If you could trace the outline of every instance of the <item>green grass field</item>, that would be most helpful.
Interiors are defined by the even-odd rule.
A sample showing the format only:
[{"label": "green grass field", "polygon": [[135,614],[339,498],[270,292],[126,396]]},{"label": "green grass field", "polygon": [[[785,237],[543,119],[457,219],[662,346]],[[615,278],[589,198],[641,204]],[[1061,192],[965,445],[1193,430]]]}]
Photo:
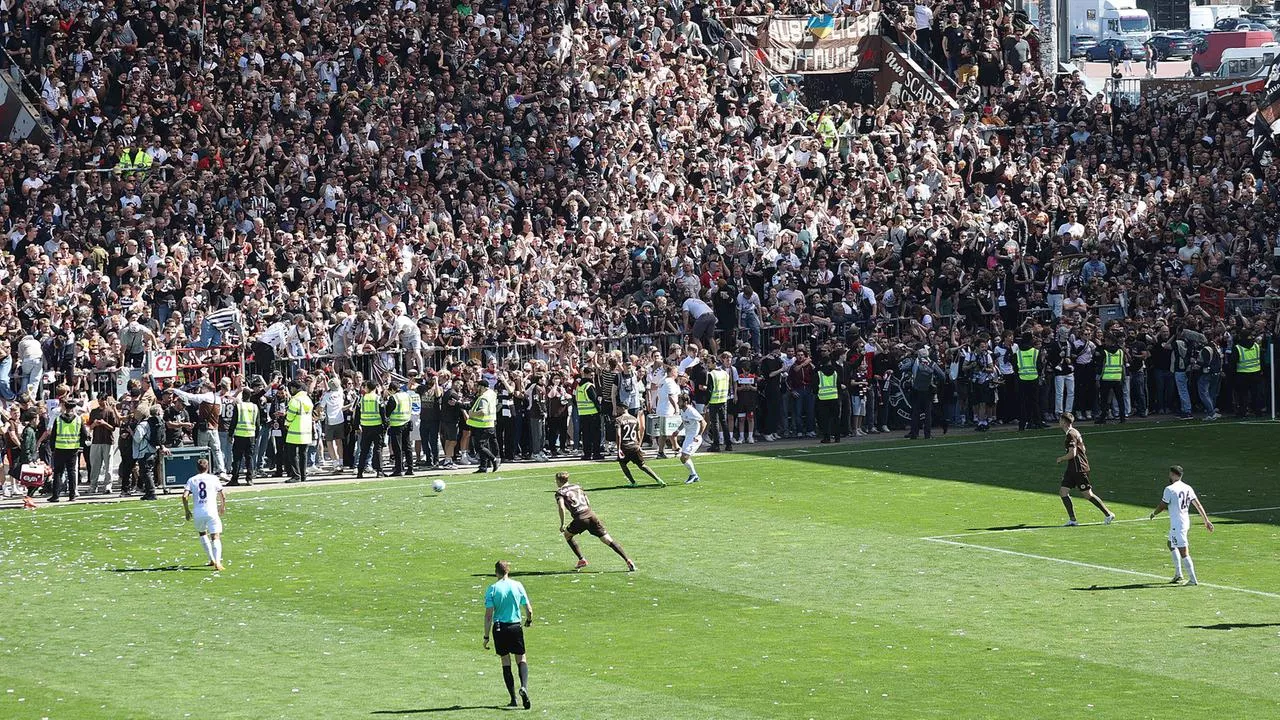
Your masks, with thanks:
[{"label": "green grass field", "polygon": [[[456,476],[444,494],[431,493],[429,477],[362,485],[319,485],[233,495],[226,520],[226,573],[211,573],[176,500],[0,514],[0,718],[261,718],[496,717],[506,700],[497,658],[481,648],[484,591],[494,559],[508,558],[533,599],[537,623],[528,633],[534,715],[563,719],[944,718],[1280,718],[1280,424],[1193,424],[1084,429],[1098,490],[1123,522],[1066,529],[1058,498],[1060,433],[951,436],[928,444],[862,444],[701,456],[699,485],[628,489],[614,465],[595,465],[575,472],[604,521],[641,567],[631,575],[607,548],[586,536],[589,572],[571,573],[573,556],[558,534],[551,472],[510,467],[497,476]],[[1191,545],[1202,587],[1171,587],[1166,517],[1147,522],[1171,462],[1180,462],[1219,527],[1212,535],[1194,526]],[[655,465],[669,481],[683,480],[682,468],[671,459]],[[1076,502],[1082,523],[1102,519],[1088,502]]]}]

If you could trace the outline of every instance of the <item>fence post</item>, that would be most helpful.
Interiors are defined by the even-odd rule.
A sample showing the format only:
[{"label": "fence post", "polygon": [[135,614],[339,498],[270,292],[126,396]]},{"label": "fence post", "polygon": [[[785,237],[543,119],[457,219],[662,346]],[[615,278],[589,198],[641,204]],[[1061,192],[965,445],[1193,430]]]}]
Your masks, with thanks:
[{"label": "fence post", "polygon": [[1276,395],[1276,379],[1275,350],[1276,340],[1273,336],[1272,342],[1269,347],[1270,391],[1270,400],[1271,418],[1273,421],[1277,418]]}]

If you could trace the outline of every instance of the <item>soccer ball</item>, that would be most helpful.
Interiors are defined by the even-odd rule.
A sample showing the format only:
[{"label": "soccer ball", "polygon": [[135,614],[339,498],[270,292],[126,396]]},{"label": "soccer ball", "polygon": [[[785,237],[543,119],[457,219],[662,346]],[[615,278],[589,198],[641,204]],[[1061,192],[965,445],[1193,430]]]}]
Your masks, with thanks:
[{"label": "soccer ball", "polygon": [[432,489],[438,493],[443,492],[446,488],[446,484],[443,480],[437,479],[432,484]]}]

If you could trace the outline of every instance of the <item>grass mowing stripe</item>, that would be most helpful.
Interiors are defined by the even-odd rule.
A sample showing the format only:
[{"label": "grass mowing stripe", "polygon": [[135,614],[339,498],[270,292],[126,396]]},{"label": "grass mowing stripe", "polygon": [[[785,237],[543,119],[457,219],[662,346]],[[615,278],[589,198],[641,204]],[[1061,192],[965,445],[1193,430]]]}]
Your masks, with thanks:
[{"label": "grass mowing stripe", "polygon": [[[1053,438],[1054,434],[1036,434],[1011,437],[923,444],[902,444],[872,448],[853,447],[829,450],[781,450],[774,455],[746,454],[733,457],[701,458],[699,465],[719,465],[740,462],[759,461],[763,459],[802,460],[814,457],[851,455],[908,450],[923,450],[1047,439]],[[387,484],[371,482],[351,488],[273,494],[277,491],[296,490],[288,487],[263,488],[256,492],[273,493],[269,496],[257,496],[241,498],[231,497],[227,502],[240,502],[348,494],[374,491],[391,491],[403,489],[420,489],[429,487],[434,480],[459,476],[455,474],[430,476],[432,481],[406,484]],[[558,465],[543,470],[486,478],[452,481],[452,485],[462,485],[548,477]],[[1091,436],[1205,427],[1203,424],[1178,423],[1090,432]],[[53,513],[60,517],[101,514],[118,508],[132,507],[133,503],[102,503],[100,508]],[[610,467],[572,471],[575,476],[619,473],[617,467]],[[1214,426],[1239,425],[1273,425],[1269,422],[1234,421],[1225,423],[1210,423]],[[0,512],[0,518],[29,515],[15,512],[7,513]],[[794,452],[783,456],[782,452]]]},{"label": "grass mowing stripe", "polygon": [[[1079,567],[1154,579],[1163,579],[1168,576],[1066,559],[1047,556],[1000,548],[933,537],[934,538],[921,538],[926,541],[966,548],[979,549],[1018,557],[1059,563]],[[1280,594],[1245,588],[1207,583],[1199,583],[1200,586],[1216,589],[1243,593],[1271,598],[1280,599]]]},{"label": "grass mowing stripe", "polygon": [[[1016,528],[1004,528],[924,537],[923,540],[937,540],[985,535],[1058,529],[1068,527],[1064,525],[1054,525],[1052,526],[1032,526]],[[1207,513],[1211,516],[1222,516],[1273,511],[1280,510],[1280,506],[1240,509]],[[1113,524],[1154,521],[1159,520],[1146,517],[1113,520]],[[1106,525],[1104,521],[1079,523],[1079,527],[1099,525]]]}]

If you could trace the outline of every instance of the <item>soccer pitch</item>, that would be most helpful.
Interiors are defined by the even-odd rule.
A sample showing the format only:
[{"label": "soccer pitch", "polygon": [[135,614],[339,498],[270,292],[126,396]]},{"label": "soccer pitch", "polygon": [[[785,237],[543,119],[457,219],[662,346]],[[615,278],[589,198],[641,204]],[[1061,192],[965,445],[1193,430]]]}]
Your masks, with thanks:
[{"label": "soccer pitch", "polygon": [[[225,522],[226,573],[211,573],[178,501],[56,508],[0,514],[0,718],[224,718],[495,717],[507,700],[497,657],[482,649],[483,591],[496,559],[509,559],[535,605],[535,625],[527,631],[533,716],[570,719],[1038,718],[1279,717],[1280,706],[1280,489],[1276,450],[1280,424],[1167,424],[1129,427],[1083,425],[1096,488],[1120,522],[1068,528],[1058,497],[1062,433],[955,435],[928,443],[851,444],[780,450],[757,445],[697,459],[702,482],[688,487],[674,459],[653,463],[671,486],[629,488],[614,464],[572,469],[604,523],[640,566],[635,575],[593,537],[580,540],[591,567],[574,574],[572,554],[557,532],[553,471],[508,467],[499,475],[454,476],[444,494],[432,493],[429,477],[356,485],[317,485],[231,495]],[[1201,587],[1171,587],[1167,515],[1147,522],[1174,462],[1182,464],[1218,528],[1212,535],[1195,523],[1189,536]],[[1082,524],[1102,520],[1095,507],[1076,499]]]}]

